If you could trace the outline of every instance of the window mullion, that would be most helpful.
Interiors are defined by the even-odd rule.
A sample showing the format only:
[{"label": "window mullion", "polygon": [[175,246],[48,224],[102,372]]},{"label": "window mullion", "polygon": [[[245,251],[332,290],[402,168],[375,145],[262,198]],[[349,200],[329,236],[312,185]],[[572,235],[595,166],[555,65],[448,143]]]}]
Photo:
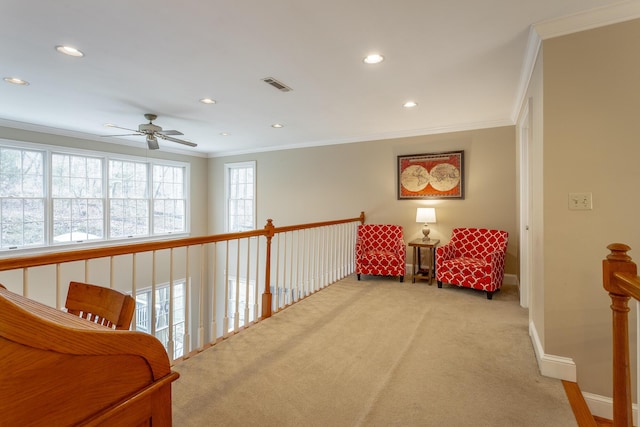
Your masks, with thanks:
[{"label": "window mullion", "polygon": [[[3,232],[0,236],[0,249],[17,249],[71,243],[94,236],[94,240],[106,240],[129,237],[154,235],[188,231],[188,202],[189,168],[187,163],[168,161],[152,161],[127,155],[112,157],[106,153],[38,144],[12,142],[0,144],[0,224]],[[111,166],[110,161],[123,162],[131,168],[124,192],[121,197],[113,191],[110,172]],[[127,223],[123,235],[114,235],[113,228],[119,218]],[[158,168],[160,182],[153,182],[154,167]],[[154,200],[158,200],[159,206],[154,217]]]}]

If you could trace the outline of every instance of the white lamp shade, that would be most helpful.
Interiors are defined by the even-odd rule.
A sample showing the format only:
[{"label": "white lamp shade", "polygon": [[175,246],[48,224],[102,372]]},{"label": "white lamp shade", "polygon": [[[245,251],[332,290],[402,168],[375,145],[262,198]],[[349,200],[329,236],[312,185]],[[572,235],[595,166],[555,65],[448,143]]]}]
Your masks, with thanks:
[{"label": "white lamp shade", "polygon": [[417,208],[416,221],[416,222],[421,223],[436,223],[436,215],[435,208]]}]

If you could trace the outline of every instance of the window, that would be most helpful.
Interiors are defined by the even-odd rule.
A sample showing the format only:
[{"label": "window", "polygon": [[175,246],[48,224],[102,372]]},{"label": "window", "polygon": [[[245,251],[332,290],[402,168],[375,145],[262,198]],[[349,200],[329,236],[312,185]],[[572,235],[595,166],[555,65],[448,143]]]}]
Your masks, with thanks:
[{"label": "window", "polygon": [[149,235],[149,211],[148,188],[148,164],[139,162],[118,160],[110,160],[109,165],[109,190],[110,238],[118,238]]},{"label": "window", "polygon": [[[246,326],[255,319],[253,307],[255,306],[255,281],[251,279],[247,285],[246,277],[242,277],[240,281],[238,292],[238,326]],[[229,319],[228,332],[232,332],[235,328],[236,294],[236,285],[237,281],[235,277],[229,277],[228,281],[229,285],[228,316]],[[245,311],[248,307],[249,318],[245,320]]]},{"label": "window", "polygon": [[0,250],[29,248],[89,241],[95,241],[188,232],[188,164],[154,159],[146,159],[80,150],[60,150],[60,147],[26,148],[30,143],[21,143],[22,147],[0,144]]},{"label": "window", "polygon": [[184,168],[159,165],[154,165],[153,170],[154,193],[153,198],[154,233],[168,233],[185,231],[185,215],[186,201],[184,197]]},{"label": "window", "polygon": [[[183,356],[184,350],[185,320],[185,279],[174,282],[173,293],[173,329],[174,351],[173,360]],[[168,351],[169,333],[169,305],[170,298],[169,285],[166,284],[161,286],[157,286],[155,292],[155,311],[156,315],[155,328],[155,336],[163,345]],[[136,330],[151,334],[153,329],[151,323],[152,313],[150,309],[152,302],[152,292],[150,288],[136,292]]]},{"label": "window", "polygon": [[235,163],[225,164],[225,170],[226,228],[228,232],[240,232],[256,229],[255,212],[255,177],[256,161],[251,162]]},{"label": "window", "polygon": [[102,159],[84,156],[53,153],[51,159],[53,226],[53,238],[55,242],[67,242],[85,240],[102,239],[104,235],[103,163]]},{"label": "window", "polygon": [[20,246],[42,245],[45,241],[45,203],[44,152],[0,147],[0,248],[14,248]]}]

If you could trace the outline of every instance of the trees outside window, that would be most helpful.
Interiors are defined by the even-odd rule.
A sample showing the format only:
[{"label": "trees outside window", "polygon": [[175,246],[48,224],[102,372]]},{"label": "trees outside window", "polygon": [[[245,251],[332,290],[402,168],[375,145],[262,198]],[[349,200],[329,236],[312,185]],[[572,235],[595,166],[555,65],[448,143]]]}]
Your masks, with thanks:
[{"label": "trees outside window", "polygon": [[140,162],[117,160],[109,160],[109,200],[110,238],[119,238],[148,235],[150,220],[149,213],[149,197],[148,186],[149,182],[148,169],[148,164]]},{"label": "trees outside window", "polygon": [[101,239],[104,237],[104,208],[103,163],[102,159],[84,156],[53,153],[51,157],[51,187],[53,214],[53,238],[55,242],[65,242]]},{"label": "trees outside window", "polygon": [[153,203],[154,233],[165,233],[180,232],[185,230],[185,218],[186,200],[184,196],[185,189],[184,182],[184,169],[182,168],[163,165],[154,165],[153,170]]},{"label": "trees outside window", "polygon": [[41,245],[45,243],[45,225],[46,221],[45,206],[44,151],[18,149],[7,147],[0,147],[0,248]]},{"label": "trees outside window", "polygon": [[120,158],[104,153],[87,153],[82,150],[63,152],[47,148],[40,150],[0,144],[0,250],[17,249],[78,242],[139,237],[188,232],[188,165],[157,159]]},{"label": "trees outside window", "polygon": [[246,162],[225,164],[226,220],[226,228],[228,232],[240,232],[256,229],[255,212],[255,177],[256,161]]}]

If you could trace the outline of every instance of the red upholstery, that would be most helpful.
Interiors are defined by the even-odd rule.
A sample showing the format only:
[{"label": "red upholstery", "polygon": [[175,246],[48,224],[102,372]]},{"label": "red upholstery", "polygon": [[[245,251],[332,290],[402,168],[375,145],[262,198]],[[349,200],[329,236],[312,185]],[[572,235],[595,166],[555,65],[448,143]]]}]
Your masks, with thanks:
[{"label": "red upholstery", "polygon": [[478,228],[453,228],[452,237],[449,243],[436,249],[436,278],[439,288],[444,283],[486,291],[488,300],[492,298],[493,293],[502,286],[504,274],[504,266],[508,237],[507,231]]},{"label": "red upholstery", "polygon": [[374,275],[399,276],[402,283],[405,273],[406,247],[403,238],[403,230],[402,226],[395,225],[375,224],[366,224],[358,226],[355,250],[356,273],[359,281],[361,274]]}]

